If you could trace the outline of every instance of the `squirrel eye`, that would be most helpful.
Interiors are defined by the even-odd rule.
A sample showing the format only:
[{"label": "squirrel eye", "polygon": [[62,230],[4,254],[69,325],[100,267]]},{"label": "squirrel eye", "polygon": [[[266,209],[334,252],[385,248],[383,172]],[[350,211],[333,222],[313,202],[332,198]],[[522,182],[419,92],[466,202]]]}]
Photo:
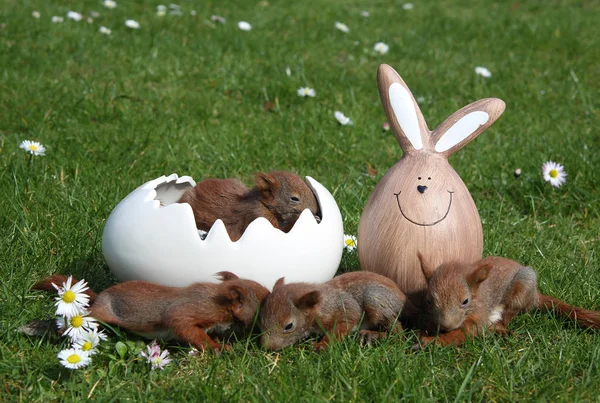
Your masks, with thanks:
[{"label": "squirrel eye", "polygon": [[290,200],[294,202],[300,202],[300,199],[298,197],[294,196],[290,197]]},{"label": "squirrel eye", "polygon": [[462,302],[462,306],[465,307],[469,302],[469,298],[467,298]]},{"label": "squirrel eye", "polygon": [[294,323],[292,322],[288,323],[284,328],[284,332],[288,332],[292,331],[294,327]]}]

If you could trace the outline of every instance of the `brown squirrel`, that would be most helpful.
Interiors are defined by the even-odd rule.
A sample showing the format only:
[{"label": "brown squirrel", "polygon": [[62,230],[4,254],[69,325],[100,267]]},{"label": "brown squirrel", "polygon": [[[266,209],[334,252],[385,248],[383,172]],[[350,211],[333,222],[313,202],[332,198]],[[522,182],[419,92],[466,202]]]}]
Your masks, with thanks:
[{"label": "brown squirrel", "polygon": [[292,173],[283,171],[276,171],[269,173],[256,173],[255,178],[255,187],[249,190],[239,181],[232,179],[206,179],[184,193],[179,202],[191,204],[197,228],[207,232],[218,218],[222,220],[233,242],[239,240],[250,223],[259,217],[264,217],[275,227],[287,233],[291,230],[302,211],[309,209],[318,221],[318,204],[315,196],[306,183],[298,176]]},{"label": "brown squirrel", "polygon": [[502,334],[508,333],[506,327],[515,315],[535,308],[553,311],[575,320],[580,326],[600,329],[600,313],[572,306],[552,297],[541,294],[537,288],[537,275],[531,267],[525,267],[514,261],[502,257],[490,256],[471,264],[449,263],[443,264],[435,271],[427,266],[419,253],[422,270],[428,282],[426,300],[428,315],[431,323],[427,331],[443,331],[437,337],[429,336],[421,336],[421,345],[434,341],[442,345],[458,345],[464,342],[467,336],[478,336],[484,328]]},{"label": "brown squirrel", "polygon": [[[104,323],[115,325],[150,338],[173,335],[176,339],[191,344],[200,351],[208,347],[218,353],[221,349],[230,350],[230,345],[217,343],[208,334],[222,335],[226,331],[240,330],[246,331],[252,328],[260,303],[269,293],[267,289],[255,281],[240,279],[234,274],[229,272],[219,272],[221,283],[195,283],[186,287],[171,287],[143,281],[130,281],[112,286],[97,294],[90,289],[85,292],[90,298],[90,316]],[[36,290],[56,291],[52,284],[60,284],[66,281],[67,275],[54,275],[35,284],[32,288]]]},{"label": "brown squirrel", "polygon": [[403,330],[398,318],[406,298],[393,281],[383,276],[374,273],[361,271],[342,274],[323,284],[301,283],[284,284],[283,277],[277,281],[272,291],[265,300],[260,310],[261,344],[269,350],[279,350],[312,334],[326,334],[322,339],[314,344],[316,350],[326,349],[331,339],[340,339],[360,326],[362,338],[369,340],[380,337],[379,331],[388,331],[397,332]]}]

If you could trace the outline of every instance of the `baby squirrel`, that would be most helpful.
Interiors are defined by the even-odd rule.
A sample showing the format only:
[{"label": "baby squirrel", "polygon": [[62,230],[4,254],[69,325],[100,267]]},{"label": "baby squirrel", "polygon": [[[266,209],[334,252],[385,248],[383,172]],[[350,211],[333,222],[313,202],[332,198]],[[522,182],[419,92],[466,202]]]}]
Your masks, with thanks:
[{"label": "baby squirrel", "polygon": [[269,173],[256,173],[255,178],[255,187],[249,190],[239,181],[232,179],[206,179],[184,193],[179,202],[191,204],[197,228],[207,232],[218,218],[222,220],[233,242],[239,240],[250,223],[259,217],[264,217],[276,228],[280,229],[284,232],[289,232],[304,209],[309,209],[318,221],[318,205],[314,194],[305,182],[298,176],[292,173],[283,171],[276,171]]},{"label": "baby squirrel", "polygon": [[[90,298],[90,315],[99,321],[118,326],[150,338],[172,334],[176,339],[192,345],[201,351],[208,347],[217,353],[222,349],[229,350],[230,346],[215,342],[208,334],[224,332],[230,330],[250,330],[254,322],[260,303],[268,293],[267,289],[255,281],[240,279],[234,274],[229,272],[219,272],[221,283],[195,283],[186,287],[170,287],[143,281],[130,281],[112,286],[97,294],[90,289],[86,291]],[[67,277],[63,275],[54,275],[35,284],[32,289],[39,290],[56,291],[52,284],[60,284],[66,281]]]},{"label": "baby squirrel", "polygon": [[460,344],[466,340],[466,336],[478,336],[484,328],[503,334],[509,333],[506,327],[515,315],[535,308],[553,311],[572,319],[582,326],[592,328],[600,328],[600,313],[572,306],[552,297],[541,294],[538,290],[536,272],[530,267],[525,267],[514,261],[502,257],[490,256],[471,264],[450,263],[442,264],[436,271],[428,267],[419,254],[423,271],[428,283],[426,298],[427,308],[431,324],[430,330],[435,332],[439,328],[443,333],[436,337],[428,336],[421,336],[422,345],[435,341],[441,345]]},{"label": "baby squirrel", "polygon": [[323,284],[301,283],[284,284],[284,278],[279,278],[272,291],[265,300],[260,311],[261,345],[270,350],[279,350],[312,334],[325,334],[322,340],[314,344],[316,350],[326,349],[331,338],[336,339],[343,337],[360,326],[362,336],[367,339],[378,338],[378,330],[398,332],[402,330],[398,317],[404,305],[405,297],[393,281],[383,276],[374,273],[361,271],[342,274]]}]

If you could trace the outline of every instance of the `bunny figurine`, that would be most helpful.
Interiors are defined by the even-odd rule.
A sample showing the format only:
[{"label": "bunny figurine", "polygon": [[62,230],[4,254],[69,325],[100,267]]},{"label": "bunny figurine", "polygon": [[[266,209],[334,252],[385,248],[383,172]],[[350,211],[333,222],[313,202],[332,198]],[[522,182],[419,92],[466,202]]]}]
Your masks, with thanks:
[{"label": "bunny figurine", "polygon": [[389,123],[404,155],[384,176],[376,186],[368,201],[360,220],[358,232],[358,251],[361,269],[385,275],[397,282],[400,289],[416,307],[422,306],[426,281],[421,269],[418,252],[434,267],[446,262],[455,260],[470,263],[481,259],[483,247],[482,228],[478,212],[470,193],[461,179],[448,162],[448,157],[466,145],[488,127],[503,113],[505,106],[503,100],[492,98],[483,99],[468,105],[453,114],[434,130],[430,131],[416,102],[406,84],[394,69],[384,64],[378,69],[378,83],[381,101]]}]

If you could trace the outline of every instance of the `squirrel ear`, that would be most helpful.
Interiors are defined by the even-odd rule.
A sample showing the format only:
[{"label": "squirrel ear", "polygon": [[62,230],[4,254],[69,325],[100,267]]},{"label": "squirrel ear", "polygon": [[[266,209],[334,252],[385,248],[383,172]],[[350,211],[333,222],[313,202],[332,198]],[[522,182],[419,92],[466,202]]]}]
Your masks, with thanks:
[{"label": "squirrel ear", "polygon": [[279,287],[284,285],[284,277],[280,277],[282,278],[279,278],[276,282],[273,287],[273,290],[275,290],[275,288]]},{"label": "squirrel ear", "polygon": [[472,103],[462,108],[458,111],[454,113],[435,129],[433,130],[431,140],[434,145],[434,150],[439,153],[443,154],[447,157],[459,150],[474,139],[488,127],[492,125],[503,112],[505,108],[505,104],[502,100],[495,98],[487,98]]},{"label": "squirrel ear", "polygon": [[263,172],[259,172],[255,174],[255,179],[254,179],[256,187],[262,194],[266,199],[272,199],[274,196],[274,191],[279,187],[279,183],[277,179],[271,174],[261,173]]},{"label": "squirrel ear", "polygon": [[423,148],[430,149],[431,147],[429,130],[418,105],[408,87],[394,69],[390,65],[383,64],[379,66],[377,77],[379,90],[381,101],[389,123],[398,142],[404,152],[408,153],[412,153]]},{"label": "squirrel ear", "polygon": [[435,273],[435,269],[433,270],[428,266],[424,259],[423,255],[419,252],[418,251],[417,255],[419,259],[422,271],[427,281],[429,281],[434,274]]},{"label": "squirrel ear", "polygon": [[467,282],[470,287],[474,290],[478,288],[481,283],[488,278],[489,273],[493,266],[489,263],[479,263],[476,267],[467,277]]},{"label": "squirrel ear", "polygon": [[242,308],[246,298],[247,298],[248,292],[245,288],[238,285],[233,285],[229,288],[230,300],[229,305],[232,311],[236,313],[240,312]]},{"label": "squirrel ear", "polygon": [[235,280],[239,279],[239,277],[233,273],[232,273],[228,271],[224,271],[216,273],[216,276],[222,281],[226,281]]},{"label": "squirrel ear", "polygon": [[310,309],[320,302],[321,296],[319,291],[312,291],[307,293],[296,299],[294,304],[298,309],[302,310],[306,309]]}]

